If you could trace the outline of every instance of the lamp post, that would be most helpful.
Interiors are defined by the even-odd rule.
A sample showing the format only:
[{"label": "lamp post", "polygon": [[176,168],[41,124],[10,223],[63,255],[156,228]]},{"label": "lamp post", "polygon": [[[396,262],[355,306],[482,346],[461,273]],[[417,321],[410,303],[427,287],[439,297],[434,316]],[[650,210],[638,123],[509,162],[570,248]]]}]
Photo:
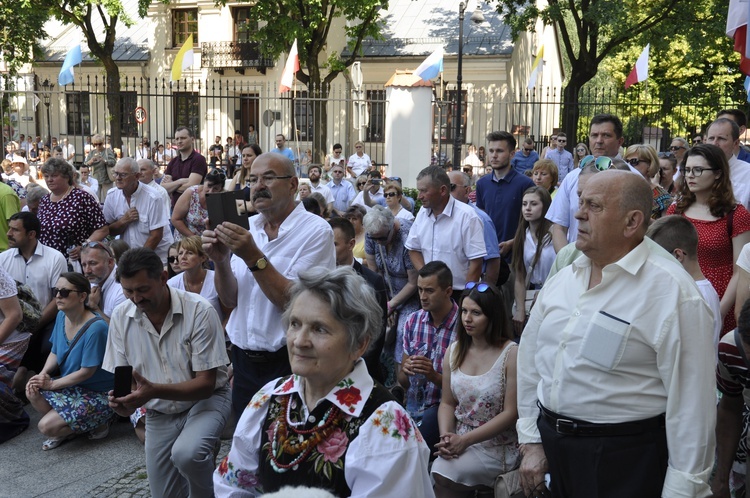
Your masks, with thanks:
[{"label": "lamp post", "polygon": [[[459,25],[458,48],[458,60],[456,86],[456,112],[454,118],[454,123],[455,130],[454,135],[453,168],[460,167],[460,161],[462,141],[462,70],[463,48],[463,27],[467,5],[464,1],[459,4]],[[470,18],[473,23],[478,24],[484,23],[485,19],[478,5]]]},{"label": "lamp post", "polygon": [[53,90],[55,85],[51,83],[46,77],[45,80],[40,84],[43,90],[42,95],[44,104],[46,108],[48,138],[48,142],[51,147],[51,119],[50,114],[51,94]]}]

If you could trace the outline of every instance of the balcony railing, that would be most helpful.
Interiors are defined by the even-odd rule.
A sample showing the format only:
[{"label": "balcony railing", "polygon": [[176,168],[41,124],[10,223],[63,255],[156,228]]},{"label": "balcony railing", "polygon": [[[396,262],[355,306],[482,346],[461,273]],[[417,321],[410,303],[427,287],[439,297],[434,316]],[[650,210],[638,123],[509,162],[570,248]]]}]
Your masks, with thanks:
[{"label": "balcony railing", "polygon": [[272,59],[262,56],[256,42],[205,42],[201,44],[202,51],[201,54],[201,64],[203,68],[208,68],[220,71],[227,69],[235,69],[243,73],[245,68],[254,68],[265,74],[266,68],[275,66]]}]

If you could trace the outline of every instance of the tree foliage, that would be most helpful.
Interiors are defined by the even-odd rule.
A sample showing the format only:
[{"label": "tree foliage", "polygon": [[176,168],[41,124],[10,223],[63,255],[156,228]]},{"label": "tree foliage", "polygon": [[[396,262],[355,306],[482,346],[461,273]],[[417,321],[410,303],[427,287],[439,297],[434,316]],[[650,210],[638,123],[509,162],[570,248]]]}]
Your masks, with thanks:
[{"label": "tree foliage", "polygon": [[[695,28],[700,29],[704,9],[700,2],[680,0],[550,0],[541,8],[535,3],[530,3],[526,0],[498,0],[497,9],[511,28],[515,38],[521,31],[531,31],[539,18],[547,25],[554,25],[569,66],[569,76],[564,89],[563,129],[570,134],[575,136],[579,113],[579,93],[582,87],[596,76],[603,61],[608,58],[617,56],[629,50],[639,52],[635,47],[645,45],[644,41],[658,38],[667,33],[683,33],[686,38],[696,36],[695,40],[706,41],[688,30]],[[716,11],[722,13],[725,7]]]},{"label": "tree foliage", "polygon": [[2,28],[0,32],[0,50],[7,65],[9,73],[14,75],[22,65],[33,61],[35,56],[39,54],[39,46],[36,38],[46,36],[43,29],[43,25],[48,20],[48,15],[36,5],[27,0],[20,2],[0,2],[0,24]]}]

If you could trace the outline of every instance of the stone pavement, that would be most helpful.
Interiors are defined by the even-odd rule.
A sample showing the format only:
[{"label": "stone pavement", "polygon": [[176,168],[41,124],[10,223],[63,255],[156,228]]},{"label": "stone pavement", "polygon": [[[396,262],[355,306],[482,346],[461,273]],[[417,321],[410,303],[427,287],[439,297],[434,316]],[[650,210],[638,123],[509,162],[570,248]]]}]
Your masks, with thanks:
[{"label": "stone pavement", "polygon": [[[115,422],[108,437],[98,441],[90,441],[84,436],[65,443],[54,450],[42,451],[41,446],[44,438],[35,427],[40,417],[28,404],[26,408],[31,418],[31,425],[24,433],[0,446],[0,498],[34,498],[38,497],[61,498],[100,497],[125,498],[150,496],[146,473],[143,447],[136,437],[129,423]],[[223,440],[218,461],[228,453],[231,440]]]}]

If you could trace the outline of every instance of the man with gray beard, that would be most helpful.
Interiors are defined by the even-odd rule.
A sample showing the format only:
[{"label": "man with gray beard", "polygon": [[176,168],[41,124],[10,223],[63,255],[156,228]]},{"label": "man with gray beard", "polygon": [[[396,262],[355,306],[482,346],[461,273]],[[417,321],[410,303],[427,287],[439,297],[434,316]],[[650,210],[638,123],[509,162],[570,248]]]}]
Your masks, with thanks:
[{"label": "man with gray beard", "polygon": [[227,333],[233,345],[232,354],[234,373],[232,400],[238,418],[254,394],[269,381],[291,373],[281,315],[288,302],[288,291],[300,271],[319,266],[332,270],[336,267],[332,228],[325,220],[306,211],[301,203],[297,204],[295,198],[299,182],[292,161],[280,154],[266,153],[256,157],[247,180],[253,205],[260,214],[249,219],[249,231],[236,224],[225,222],[203,233],[203,247],[215,264],[215,286],[223,305],[234,309],[226,326]]}]

